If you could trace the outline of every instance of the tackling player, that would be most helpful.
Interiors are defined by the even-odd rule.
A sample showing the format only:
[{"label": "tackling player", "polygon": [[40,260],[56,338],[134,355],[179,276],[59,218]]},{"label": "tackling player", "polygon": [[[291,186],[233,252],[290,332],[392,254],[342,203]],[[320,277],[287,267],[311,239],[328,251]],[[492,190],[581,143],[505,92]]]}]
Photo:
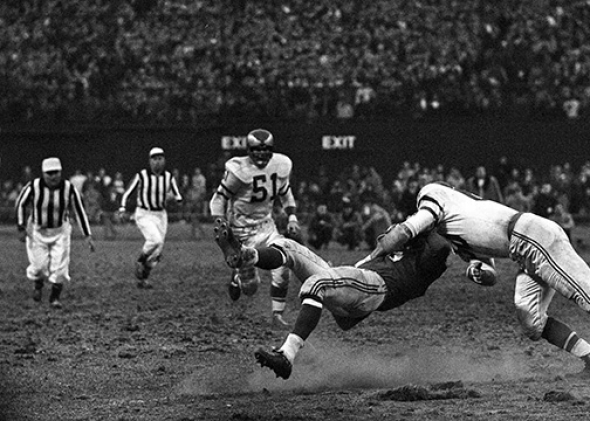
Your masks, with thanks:
[{"label": "tackling player", "polygon": [[[281,153],[274,153],[274,137],[268,130],[256,129],[247,134],[247,156],[232,158],[226,162],[224,177],[210,201],[210,209],[212,217],[227,220],[237,236],[243,244],[251,247],[267,245],[281,236],[278,232],[272,216],[274,201],[279,200],[288,216],[287,232],[295,235],[301,232],[296,215],[296,205],[289,181],[292,168],[292,160]],[[286,306],[289,278],[289,270],[283,267],[272,271],[272,279],[270,291],[272,303],[273,325],[287,327],[282,315]],[[246,295],[254,295],[260,282],[259,275],[254,266],[234,270],[228,287],[229,295],[232,300],[238,300],[242,292]]]},{"label": "tackling player", "polygon": [[448,241],[434,231],[417,237],[408,243],[402,252],[375,258],[356,267],[352,266],[330,267],[328,263],[296,241],[284,238],[276,240],[270,247],[251,248],[242,246],[225,221],[218,220],[215,229],[215,237],[226,258],[226,263],[231,267],[243,268],[255,266],[269,270],[286,264],[303,283],[299,295],[303,302],[293,329],[279,349],[268,352],[263,349],[256,351],[255,356],[260,364],[273,370],[278,377],[289,378],[296,355],[319,322],[323,306],[330,311],[338,325],[344,330],[350,329],[375,311],[385,311],[400,306],[410,300],[424,295],[427,289],[446,269],[446,261],[451,249]]},{"label": "tackling player", "polygon": [[516,277],[515,294],[515,303],[517,315],[525,334],[534,341],[542,339],[584,360],[585,368],[579,375],[590,378],[590,345],[568,326],[547,314],[548,307],[556,291],[590,313],[590,268],[575,251],[563,229],[555,222],[531,213],[523,213],[493,201],[483,200],[477,196],[457,190],[441,183],[430,183],[421,189],[417,198],[418,211],[399,224],[391,226],[386,233],[379,237],[378,244],[368,257],[372,259],[402,249],[407,242],[421,233],[434,229],[451,241],[456,252],[465,260],[471,261],[466,275],[476,283],[493,284],[496,280],[494,258],[509,258],[520,265],[520,270]]}]

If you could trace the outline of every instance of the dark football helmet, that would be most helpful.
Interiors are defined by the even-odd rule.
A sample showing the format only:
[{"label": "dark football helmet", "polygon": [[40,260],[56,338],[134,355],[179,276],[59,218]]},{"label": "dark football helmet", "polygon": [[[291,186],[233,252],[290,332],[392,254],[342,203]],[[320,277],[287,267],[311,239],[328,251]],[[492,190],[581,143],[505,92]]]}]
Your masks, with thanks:
[{"label": "dark football helmet", "polygon": [[257,167],[264,168],[268,163],[272,157],[273,153],[274,141],[273,135],[269,131],[262,129],[256,129],[247,134],[247,154]]}]

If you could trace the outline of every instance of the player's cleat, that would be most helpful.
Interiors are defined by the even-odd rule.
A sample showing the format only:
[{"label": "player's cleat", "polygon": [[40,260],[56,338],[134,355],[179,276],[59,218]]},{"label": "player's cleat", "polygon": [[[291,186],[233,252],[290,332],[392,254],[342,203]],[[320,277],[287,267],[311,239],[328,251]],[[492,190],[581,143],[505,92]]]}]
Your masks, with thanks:
[{"label": "player's cleat", "polygon": [[151,268],[144,263],[140,261],[136,261],[135,264],[135,275],[138,280],[142,281],[148,278],[151,271]]},{"label": "player's cleat", "polygon": [[273,312],[272,317],[272,328],[275,330],[286,330],[290,329],[290,325],[284,319],[281,313],[279,312]]},{"label": "player's cleat", "polygon": [[237,275],[237,274],[232,273],[232,277],[231,280],[228,285],[228,293],[232,301],[236,301],[240,298],[241,292],[240,280],[239,279]]},{"label": "player's cleat", "polygon": [[260,348],[255,353],[255,357],[258,363],[263,367],[269,367],[277,376],[287,380],[290,376],[292,371],[292,364],[282,352],[275,350],[268,352]]},{"label": "player's cleat", "polygon": [[138,280],[137,285],[138,288],[141,289],[153,289],[153,285],[148,281],[145,279],[141,279],[143,280]]},{"label": "player's cleat", "polygon": [[42,289],[35,289],[33,293],[33,300],[36,302],[40,302],[42,299]]},{"label": "player's cleat", "polygon": [[63,307],[59,299],[63,288],[63,284],[53,284],[51,288],[51,292],[49,298],[49,302],[51,307],[56,309],[60,309]]},{"label": "player's cleat", "polygon": [[58,300],[60,299],[55,299],[51,301],[50,302],[50,306],[55,309],[62,309],[63,307],[62,303]]},{"label": "player's cleat", "polygon": [[229,228],[228,222],[218,218],[215,222],[214,232],[215,230],[215,241],[221,249],[225,257],[226,264],[232,268],[236,268],[240,266],[242,262],[241,255],[241,243],[235,236],[230,226]]},{"label": "player's cleat", "polygon": [[135,264],[135,275],[137,279],[142,280],[144,279],[144,274],[143,263],[139,261],[136,261]]},{"label": "player's cleat", "polygon": [[35,286],[33,294],[33,300],[37,302],[39,302],[42,300],[43,282],[42,280],[39,280],[35,281]]}]

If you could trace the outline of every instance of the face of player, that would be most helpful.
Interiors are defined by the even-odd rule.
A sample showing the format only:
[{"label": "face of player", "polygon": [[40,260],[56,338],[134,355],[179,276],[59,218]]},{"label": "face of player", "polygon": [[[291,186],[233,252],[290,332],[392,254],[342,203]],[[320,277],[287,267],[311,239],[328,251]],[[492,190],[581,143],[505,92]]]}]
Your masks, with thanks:
[{"label": "face of player", "polygon": [[272,153],[272,148],[264,146],[259,146],[257,147],[251,147],[249,150],[249,154],[250,158],[258,168],[262,169],[266,166],[272,157],[273,151]]},{"label": "face of player", "polygon": [[156,174],[160,174],[164,171],[165,163],[165,159],[164,155],[157,155],[150,157],[150,168],[152,172]]},{"label": "face of player", "polygon": [[62,176],[62,172],[60,171],[49,171],[43,173],[43,178],[46,185],[50,188],[55,188],[60,184]]}]

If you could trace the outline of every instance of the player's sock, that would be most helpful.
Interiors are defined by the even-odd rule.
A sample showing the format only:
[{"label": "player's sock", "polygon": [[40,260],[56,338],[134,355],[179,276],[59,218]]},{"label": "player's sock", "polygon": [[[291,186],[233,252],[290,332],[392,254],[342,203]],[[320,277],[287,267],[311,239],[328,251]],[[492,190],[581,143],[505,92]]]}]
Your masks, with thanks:
[{"label": "player's sock", "polygon": [[278,268],[284,265],[285,263],[283,255],[277,248],[271,247],[266,247],[262,248],[257,248],[258,256],[258,261],[254,264],[258,267],[262,269],[269,270]]},{"label": "player's sock", "polygon": [[311,333],[316,327],[321,317],[322,309],[322,304],[317,301],[307,298],[303,302],[297,318],[292,332],[304,340],[308,338]]},{"label": "player's sock", "polygon": [[580,358],[587,357],[590,353],[590,344],[578,336],[576,332],[563,323],[550,316],[542,333],[542,337],[552,344],[567,351]]},{"label": "player's sock", "polygon": [[272,304],[272,309],[273,313],[283,313],[286,307],[286,299],[288,291],[288,288],[280,288],[272,284],[271,283],[270,289],[270,293]]},{"label": "player's sock", "polygon": [[302,348],[304,344],[304,340],[300,337],[294,333],[290,333],[281,347],[279,351],[283,353],[292,364],[298,351]]}]

